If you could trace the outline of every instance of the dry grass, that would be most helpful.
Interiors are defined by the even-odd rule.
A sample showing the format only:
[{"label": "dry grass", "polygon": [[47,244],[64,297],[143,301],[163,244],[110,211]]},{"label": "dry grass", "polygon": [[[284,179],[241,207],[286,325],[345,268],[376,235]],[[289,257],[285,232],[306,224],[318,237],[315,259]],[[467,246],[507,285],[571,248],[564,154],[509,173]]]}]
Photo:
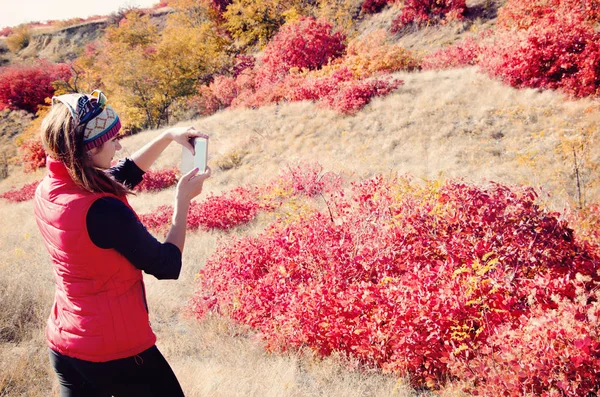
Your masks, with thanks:
[{"label": "dry grass", "polygon": [[[591,159],[597,161],[600,116],[595,103],[588,101],[568,102],[558,93],[511,89],[490,80],[472,68],[433,73],[396,74],[407,83],[390,97],[376,100],[356,116],[344,117],[309,103],[274,105],[259,109],[227,111],[189,123],[211,135],[209,164],[242,149],[245,154],[235,168],[213,166],[213,176],[207,184],[205,194],[222,192],[243,184],[257,184],[272,179],[286,164],[298,161],[319,161],[326,169],[360,177],[389,172],[406,173],[418,178],[464,178],[471,182],[491,180],[507,183],[541,186],[553,195],[547,204],[559,209],[574,201],[572,165],[557,148],[563,135],[572,131],[591,130],[596,134],[591,142]],[[199,322],[184,316],[187,301],[194,292],[194,276],[228,234],[198,232],[189,234],[184,255],[184,269],[179,281],[159,281],[146,276],[152,325],[158,336],[158,345],[172,365],[188,396],[414,396],[420,393],[405,386],[405,382],[373,371],[362,371],[339,357],[319,359],[306,352],[282,354],[267,354],[257,336],[218,317]],[[32,203],[10,204],[1,202],[0,210],[0,335],[4,335],[0,343],[0,395],[56,395],[56,382],[47,362],[43,333],[45,318],[51,305],[53,286],[50,265],[32,215]],[[132,205],[141,214],[173,201],[174,188],[156,193],[141,194],[131,198]],[[150,131],[123,139],[123,156],[129,154],[160,132]],[[181,149],[172,144],[157,162],[156,169],[179,164]],[[0,181],[0,192],[11,186],[39,176],[13,174],[8,180]],[[590,172],[587,201],[598,201],[597,175]],[[267,220],[263,219],[233,233],[256,233],[264,227]],[[440,393],[447,396],[460,395],[450,387]]]}]

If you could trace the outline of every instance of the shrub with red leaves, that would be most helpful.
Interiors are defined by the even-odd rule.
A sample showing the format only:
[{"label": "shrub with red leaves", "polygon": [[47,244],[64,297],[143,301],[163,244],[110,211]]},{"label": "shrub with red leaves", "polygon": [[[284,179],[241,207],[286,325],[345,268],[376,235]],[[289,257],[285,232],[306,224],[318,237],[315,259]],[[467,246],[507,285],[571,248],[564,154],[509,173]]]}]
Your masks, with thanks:
[{"label": "shrub with red leaves", "polygon": [[46,163],[46,153],[42,143],[40,139],[35,138],[26,141],[19,147],[20,157],[20,162],[24,168],[24,172],[33,172],[40,168],[45,167]]},{"label": "shrub with red leaves", "polygon": [[0,36],[7,37],[13,34],[14,32],[13,28],[11,27],[5,27],[1,29],[0,30]]},{"label": "shrub with red leaves", "polygon": [[[272,350],[307,346],[324,356],[336,351],[392,373],[409,376],[413,384],[435,388],[450,379],[471,383],[474,394],[519,396],[526,392],[550,396],[557,387],[567,396],[596,395],[600,389],[598,370],[600,338],[597,332],[598,297],[589,300],[599,282],[600,244],[581,241],[557,213],[548,213],[535,205],[536,193],[530,188],[511,188],[494,183],[484,188],[457,182],[420,186],[407,180],[378,177],[354,185],[350,193],[329,196],[331,214],[318,211],[289,223],[277,222],[261,235],[235,238],[219,247],[198,275],[198,288],[191,307],[199,319],[212,310],[259,330]],[[495,379],[494,361],[512,369],[505,378]],[[569,313],[563,320],[561,309]]]},{"label": "shrub with red leaves", "polygon": [[600,22],[600,0],[509,0],[498,10],[498,25],[502,28],[508,28],[527,29],[544,19],[559,14],[577,16],[590,23]]},{"label": "shrub with red leaves", "polygon": [[143,179],[134,189],[141,192],[156,191],[165,189],[174,185],[178,183],[177,174],[177,168],[165,168],[167,169],[155,170],[149,170],[143,175]]},{"label": "shrub with red leaves", "polygon": [[562,15],[555,14],[532,25],[529,29],[513,32],[499,33],[494,43],[483,49],[481,67],[492,76],[498,77],[506,83],[518,88],[524,87],[550,89],[560,89],[574,97],[592,96],[600,94],[600,33],[596,32],[593,26],[583,22],[582,17],[575,14]]},{"label": "shrub with red leaves", "polygon": [[477,40],[472,37],[468,37],[461,42],[447,47],[426,55],[421,64],[421,68],[424,70],[441,70],[476,65],[481,51],[481,46]]},{"label": "shrub with red leaves", "polygon": [[40,182],[41,181],[37,181],[27,184],[23,185],[21,188],[15,189],[10,190],[0,195],[0,198],[4,198],[10,202],[16,203],[31,200],[34,196],[36,189]]},{"label": "shrub with red leaves", "polygon": [[[199,228],[206,230],[227,230],[247,223],[254,219],[259,209],[263,208],[259,202],[256,189],[249,189],[240,187],[229,192],[218,196],[211,195],[200,203],[192,201],[189,209],[187,221],[187,226],[189,230],[196,230]],[[144,214],[140,216],[140,220],[147,228],[161,232],[166,232],[168,227],[171,223],[173,212],[173,206],[164,205],[149,214]]]},{"label": "shrub with red leaves", "polygon": [[422,25],[432,23],[437,23],[441,21],[454,20],[459,20],[464,18],[464,14],[467,8],[465,0],[405,0],[402,12],[393,20],[391,30],[395,34],[408,24],[414,23],[418,25]]},{"label": "shrub with red leaves", "polygon": [[370,102],[372,98],[387,95],[404,83],[401,79],[374,79],[372,80],[354,81],[347,85],[342,87],[339,93],[325,98],[325,102],[332,108],[343,114],[354,114],[361,110],[364,106]]},{"label": "shrub with red leaves", "polygon": [[337,192],[341,188],[342,182],[340,176],[330,172],[324,172],[322,166],[318,163],[310,163],[304,162],[294,166],[290,166],[283,172],[282,172],[278,181],[282,188],[290,187],[294,195],[304,195],[310,197],[323,193],[332,193]]},{"label": "shrub with red leaves", "polygon": [[232,0],[209,0],[209,3],[213,9],[217,11],[220,15],[221,14],[225,12],[227,7],[234,1]]},{"label": "shrub with red leaves", "polygon": [[333,26],[327,22],[310,18],[301,18],[298,22],[285,24],[265,48],[264,64],[257,77],[258,84],[282,80],[287,74],[291,68],[295,68],[312,70],[317,69],[343,54],[345,50],[345,35],[341,32],[333,32]]},{"label": "shrub with red leaves", "polygon": [[24,64],[8,66],[0,69],[0,109],[7,106],[11,109],[22,109],[33,113],[37,112],[38,106],[45,103],[45,99],[53,96],[55,89],[52,84],[54,81],[68,81],[71,76],[71,72],[68,64],[52,64],[46,61],[39,61],[32,65],[24,65]]},{"label": "shrub with red leaves", "polygon": [[255,66],[256,60],[254,56],[250,55],[245,55],[241,54],[236,56],[236,62],[233,69],[233,77],[237,78],[242,72],[248,69],[253,69]]},{"label": "shrub with red leaves", "polygon": [[366,14],[373,14],[378,13],[391,1],[389,0],[366,0],[362,3],[361,8],[362,12]]}]

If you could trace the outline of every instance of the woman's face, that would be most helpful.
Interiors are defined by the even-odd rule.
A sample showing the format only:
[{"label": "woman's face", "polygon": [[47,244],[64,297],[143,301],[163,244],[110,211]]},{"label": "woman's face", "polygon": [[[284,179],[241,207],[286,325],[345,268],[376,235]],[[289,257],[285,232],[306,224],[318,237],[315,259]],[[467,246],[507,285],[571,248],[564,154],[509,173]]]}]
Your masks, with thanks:
[{"label": "woman's face", "polygon": [[97,168],[107,169],[111,167],[111,163],[116,152],[121,149],[121,146],[116,136],[100,146],[89,151],[92,162]]}]

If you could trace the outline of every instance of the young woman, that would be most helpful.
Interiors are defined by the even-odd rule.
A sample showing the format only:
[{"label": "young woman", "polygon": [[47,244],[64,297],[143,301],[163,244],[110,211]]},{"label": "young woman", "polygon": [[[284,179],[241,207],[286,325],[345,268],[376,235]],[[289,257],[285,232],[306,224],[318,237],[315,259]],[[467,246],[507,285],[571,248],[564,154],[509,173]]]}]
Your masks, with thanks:
[{"label": "young woman", "polygon": [[121,147],[116,137],[120,127],[119,118],[100,91],[89,94],[71,94],[54,97],[52,108],[42,123],[42,139],[48,155],[47,164],[48,174],[38,186],[35,197],[35,217],[53,264],[55,287],[55,299],[47,324],[46,333],[50,359],[59,380],[61,396],[182,396],[183,392],[175,375],[155,345],[156,338],[150,326],[142,271],[161,279],[178,279],[186,231],[186,219],[190,201],[201,193],[204,181],[210,176],[210,168],[201,174],[196,168],[182,177],[177,186],[173,222],[165,241],[161,243],[148,233],[127,201],[127,195],[170,142],[174,141],[194,152],[189,140],[200,135],[192,127],[171,128],[126,159],[111,167],[114,155]]}]

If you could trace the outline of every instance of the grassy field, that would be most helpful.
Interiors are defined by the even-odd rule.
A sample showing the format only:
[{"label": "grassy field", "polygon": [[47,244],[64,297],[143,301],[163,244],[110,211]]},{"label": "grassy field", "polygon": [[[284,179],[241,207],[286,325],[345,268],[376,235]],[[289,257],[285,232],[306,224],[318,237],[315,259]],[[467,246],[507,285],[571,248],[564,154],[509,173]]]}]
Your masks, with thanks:
[{"label": "grassy field", "polygon": [[[255,110],[246,109],[230,110],[185,123],[211,135],[209,162],[213,169],[213,177],[206,183],[204,195],[226,191],[244,184],[257,184],[269,180],[288,165],[303,161],[320,163],[325,170],[340,172],[357,179],[381,173],[408,174],[415,178],[459,178],[476,183],[495,181],[512,185],[523,184],[544,189],[539,201],[547,207],[568,212],[579,202],[579,195],[575,176],[574,147],[578,156],[582,200],[588,203],[599,201],[598,166],[600,162],[600,115],[598,103],[584,100],[568,101],[559,93],[511,89],[489,79],[472,68],[451,71],[395,74],[406,83],[389,97],[375,100],[356,116],[346,117],[308,103],[274,105]],[[260,220],[230,232],[196,232],[188,235],[181,278],[176,281],[158,281],[146,275],[151,321],[158,338],[158,345],[173,367],[188,396],[417,396],[431,393],[411,389],[405,380],[364,369],[340,357],[320,359],[305,351],[282,354],[267,353],[262,347],[259,337],[219,317],[212,317],[200,323],[186,315],[186,306],[195,288],[194,277],[217,246],[231,234],[255,233],[266,227],[266,220]],[[13,204],[0,200],[0,396],[45,396],[57,394],[57,382],[48,364],[43,332],[53,295],[53,282],[49,260],[34,220],[32,202]],[[175,192],[172,188],[158,193],[138,194],[129,201],[140,215],[172,201]],[[25,183],[43,178],[44,170],[28,175],[12,168],[10,177],[0,182],[0,193]],[[161,131],[147,131],[122,140],[122,157],[130,154]],[[158,169],[179,164],[181,149],[172,144],[154,166]],[[436,395],[449,396],[461,395],[450,385]],[[239,158],[237,168],[218,167]]]}]

